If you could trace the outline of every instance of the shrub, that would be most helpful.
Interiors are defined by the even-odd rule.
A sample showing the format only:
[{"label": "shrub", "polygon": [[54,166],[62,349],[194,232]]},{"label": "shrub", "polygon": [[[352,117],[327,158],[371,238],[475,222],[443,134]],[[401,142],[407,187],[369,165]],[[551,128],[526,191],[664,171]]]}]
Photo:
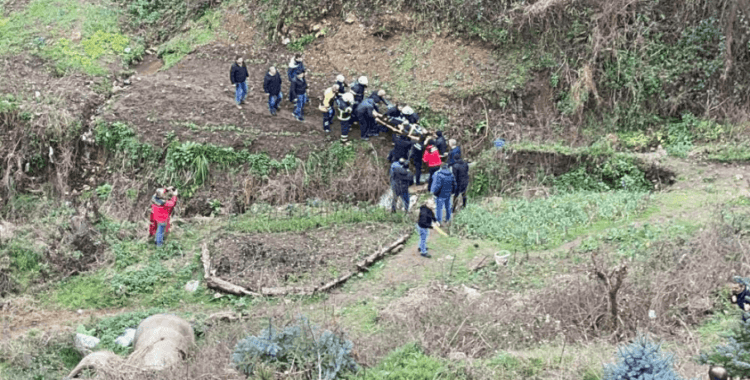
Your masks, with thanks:
[{"label": "shrub", "polygon": [[135,270],[130,270],[116,274],[111,281],[112,290],[117,294],[126,295],[153,293],[157,285],[172,277],[172,273],[166,268],[159,263],[153,263],[141,269]]},{"label": "shrub", "polygon": [[356,379],[371,380],[400,379],[419,380],[446,379],[451,379],[456,377],[450,371],[442,360],[438,358],[432,357],[424,353],[422,348],[418,344],[410,343],[392,352],[379,364],[375,367],[360,374]]},{"label": "shrub", "polygon": [[314,377],[330,380],[335,378],[343,371],[351,371],[356,370],[357,366],[351,355],[353,343],[340,335],[329,330],[323,330],[309,322],[307,318],[301,317],[294,323],[281,330],[271,324],[256,336],[249,336],[236,344],[232,357],[233,363],[245,374],[250,376],[264,365],[276,366],[279,370],[288,370],[292,365],[316,374]]},{"label": "shrub", "polygon": [[660,344],[655,343],[645,336],[638,336],[632,344],[619,348],[616,357],[617,360],[615,364],[606,365],[604,368],[604,380],[644,380],[648,379],[669,380],[679,380],[683,379],[674,370],[673,365],[674,359],[673,355],[662,353]]},{"label": "shrub", "polygon": [[701,364],[715,365],[724,367],[727,371],[729,376],[733,378],[745,378],[750,377],[750,319],[743,321],[727,335],[727,343],[723,345],[719,345],[715,347],[709,352],[701,353],[697,360]]}]

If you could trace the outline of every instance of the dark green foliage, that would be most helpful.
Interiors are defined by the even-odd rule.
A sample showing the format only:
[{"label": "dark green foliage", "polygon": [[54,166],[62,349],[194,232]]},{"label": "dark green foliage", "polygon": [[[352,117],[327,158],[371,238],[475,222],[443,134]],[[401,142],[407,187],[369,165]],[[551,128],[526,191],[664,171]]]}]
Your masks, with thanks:
[{"label": "dark green foliage", "polygon": [[304,51],[305,46],[309,44],[316,39],[314,34],[307,34],[296,39],[286,46],[289,50],[294,51],[300,52]]},{"label": "dark green foliage", "polygon": [[[727,370],[730,377],[735,378],[746,378],[750,376],[750,318],[745,321],[739,320],[738,326],[731,330],[726,337],[726,344],[714,347],[711,351],[701,353],[697,359],[700,364],[704,364],[722,366]],[[741,281],[746,281],[749,279],[741,279]]]},{"label": "dark green foliage", "polygon": [[278,370],[287,370],[293,365],[299,369],[306,369],[316,374],[320,373],[320,378],[328,380],[335,379],[340,373],[357,370],[357,366],[351,355],[353,344],[342,335],[328,330],[324,330],[312,324],[304,317],[299,317],[297,321],[281,330],[270,324],[256,336],[250,336],[238,342],[232,355],[232,362],[244,373],[249,376],[253,374],[264,365],[276,366]]},{"label": "dark green foliage", "polygon": [[391,353],[380,363],[376,367],[359,372],[356,376],[352,376],[351,379],[374,380],[422,380],[445,379],[459,379],[463,377],[450,370],[446,362],[438,358],[432,357],[424,353],[421,347],[415,343],[411,343],[401,347]]},{"label": "dark green foliage", "polygon": [[118,273],[111,279],[111,288],[114,293],[118,295],[125,295],[148,294],[153,293],[155,288],[166,280],[172,277],[172,272],[158,262],[154,262],[140,269],[130,270]]},{"label": "dark green foliage", "polygon": [[557,177],[554,181],[555,186],[558,190],[569,191],[602,191],[617,190],[621,189],[641,192],[653,190],[653,185],[646,179],[645,172],[640,169],[636,160],[627,156],[613,155],[602,163],[597,165],[591,164],[584,165],[572,171]]},{"label": "dark green foliage", "polygon": [[144,166],[155,163],[160,156],[160,152],[150,144],[144,143],[137,137],[135,131],[123,123],[116,122],[109,124],[101,123],[96,126],[95,133],[96,142],[101,145],[106,149],[121,155],[127,158],[126,163],[127,167],[137,167]]},{"label": "dark green foliage", "polygon": [[619,347],[616,357],[616,363],[605,365],[603,380],[680,380],[682,379],[674,370],[673,366],[674,360],[673,355],[662,352],[660,344],[655,343],[645,336],[638,336],[633,343],[626,346]]}]

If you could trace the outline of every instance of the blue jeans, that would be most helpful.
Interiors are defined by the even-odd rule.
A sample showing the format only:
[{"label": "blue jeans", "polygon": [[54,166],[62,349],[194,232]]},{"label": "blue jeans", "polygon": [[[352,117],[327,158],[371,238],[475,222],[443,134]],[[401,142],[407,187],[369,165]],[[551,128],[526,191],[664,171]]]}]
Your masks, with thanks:
[{"label": "blue jeans", "polygon": [[399,194],[393,189],[392,188],[393,193],[392,202],[392,211],[394,211],[395,212],[399,197],[403,200],[405,207],[406,212],[408,213],[408,210],[410,201],[410,197],[408,191],[408,189],[400,194]]},{"label": "blue jeans", "polygon": [[294,114],[297,118],[303,118],[304,116],[303,108],[305,103],[308,102],[308,98],[307,94],[297,95],[297,102],[295,107]]},{"label": "blue jeans", "polygon": [[425,228],[421,228],[418,224],[417,229],[420,236],[420,240],[419,247],[420,253],[424,254],[428,252],[426,244],[427,239],[429,235],[429,229]]},{"label": "blue jeans", "polygon": [[246,81],[241,83],[237,83],[235,84],[236,88],[236,93],[235,100],[237,104],[240,104],[245,98],[247,94],[248,88],[247,90],[247,85]]},{"label": "blue jeans", "polygon": [[328,111],[323,113],[323,127],[326,132],[330,132],[330,124],[332,123],[335,113],[335,109],[334,111],[333,107],[328,107]]},{"label": "blue jeans", "polygon": [[445,198],[436,197],[436,218],[440,224],[443,222],[442,218],[442,209],[444,208],[446,212],[446,222],[450,221],[451,215],[451,210],[450,203],[451,205],[451,200],[450,196]]},{"label": "blue jeans", "polygon": [[164,236],[167,224],[165,223],[158,223],[155,238],[157,247],[161,247],[163,244],[164,240]]},{"label": "blue jeans", "polygon": [[283,94],[284,93],[280,92],[276,95],[269,95],[268,103],[269,109],[272,112],[278,110],[279,108],[280,103],[283,98]]}]

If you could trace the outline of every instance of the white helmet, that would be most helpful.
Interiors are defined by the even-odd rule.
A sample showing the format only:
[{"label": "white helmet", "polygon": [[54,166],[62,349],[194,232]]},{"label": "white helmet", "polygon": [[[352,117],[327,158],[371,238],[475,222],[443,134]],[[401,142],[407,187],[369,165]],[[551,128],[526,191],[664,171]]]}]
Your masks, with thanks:
[{"label": "white helmet", "polygon": [[353,103],[354,101],[354,97],[352,93],[348,92],[342,95],[342,99],[346,102],[349,103]]},{"label": "white helmet", "polygon": [[340,82],[344,82],[345,81],[345,77],[343,75],[339,74],[336,78],[336,81]]},{"label": "white helmet", "polygon": [[413,109],[409,106],[405,106],[402,111],[403,114],[406,115],[412,115],[414,113]]},{"label": "white helmet", "polygon": [[358,83],[364,85],[368,85],[368,80],[366,76],[362,76],[358,78]]}]

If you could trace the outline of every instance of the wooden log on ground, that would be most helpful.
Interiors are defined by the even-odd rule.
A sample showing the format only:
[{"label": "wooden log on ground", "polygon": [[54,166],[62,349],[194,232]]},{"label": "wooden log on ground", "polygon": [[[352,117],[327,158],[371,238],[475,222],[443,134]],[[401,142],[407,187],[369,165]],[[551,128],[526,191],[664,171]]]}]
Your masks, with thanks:
[{"label": "wooden log on ground", "polygon": [[323,292],[327,291],[336,286],[344,282],[345,282],[355,274],[351,272],[334,280],[333,280],[319,288],[318,290],[319,292]]},{"label": "wooden log on ground", "polygon": [[210,253],[209,251],[206,243],[205,242],[202,246],[201,260],[203,264],[204,270],[204,278],[208,278],[211,277],[210,270]]},{"label": "wooden log on ground", "polygon": [[210,276],[205,279],[208,288],[223,291],[223,292],[237,295],[241,295],[262,296],[260,294],[250,291],[245,288],[231,283],[218,277],[214,276]]},{"label": "wooden log on ground", "polygon": [[317,289],[314,287],[296,287],[291,286],[287,287],[283,287],[265,288],[266,287],[261,288],[261,294],[264,296],[275,296],[298,295],[310,295],[314,294]]},{"label": "wooden log on ground", "polygon": [[410,234],[405,234],[398,239],[393,243],[387,247],[376,253],[369,256],[363,260],[357,263],[357,267],[368,267],[391,251],[391,250],[400,245],[404,243],[410,236]]}]

